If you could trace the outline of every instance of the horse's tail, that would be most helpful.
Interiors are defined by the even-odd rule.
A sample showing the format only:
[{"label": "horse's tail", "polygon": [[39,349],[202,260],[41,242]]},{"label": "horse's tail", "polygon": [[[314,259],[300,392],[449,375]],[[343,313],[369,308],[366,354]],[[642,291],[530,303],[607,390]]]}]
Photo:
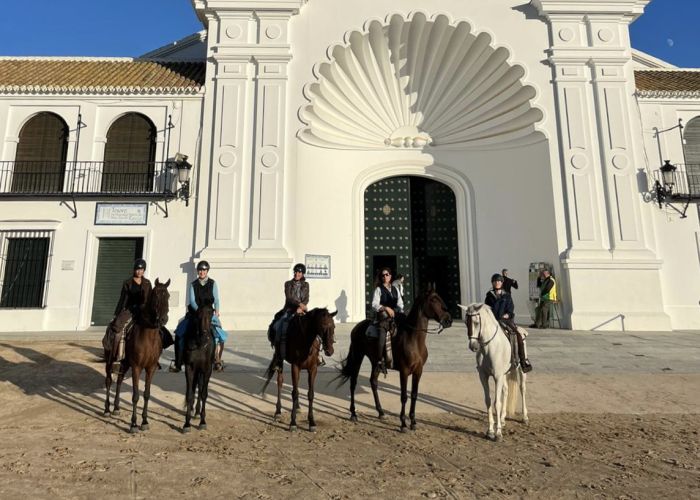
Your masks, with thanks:
[{"label": "horse's tail", "polygon": [[266,391],[275,373],[276,363],[275,355],[273,357],[265,373],[265,381],[263,386],[261,390],[261,394],[265,394]]},{"label": "horse's tail", "polygon": [[516,368],[509,371],[507,375],[508,394],[506,404],[506,417],[512,417],[515,415],[516,405],[518,401],[519,387],[519,380],[522,375],[519,368]]},{"label": "horse's tail", "polygon": [[356,330],[360,324],[353,329],[351,333],[351,341],[349,351],[347,357],[342,360],[340,369],[338,371],[338,375],[328,383],[338,380],[338,387],[344,385],[350,378],[357,376],[358,373],[365,355],[359,344],[360,344]]}]

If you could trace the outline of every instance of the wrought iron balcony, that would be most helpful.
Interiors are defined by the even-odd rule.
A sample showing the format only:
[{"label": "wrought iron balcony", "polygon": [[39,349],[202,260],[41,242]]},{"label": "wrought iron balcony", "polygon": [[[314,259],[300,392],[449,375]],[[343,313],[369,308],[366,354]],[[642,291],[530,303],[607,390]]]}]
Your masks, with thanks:
[{"label": "wrought iron balcony", "polygon": [[99,198],[114,197],[150,198],[171,199],[176,197],[178,173],[171,162],[142,162],[120,161],[92,162],[4,161],[0,163],[0,198],[10,198],[31,197],[35,198],[52,197],[78,198],[83,197]]},{"label": "wrought iron balcony", "polygon": [[[700,164],[681,164],[673,165],[668,162],[660,169],[653,172],[655,184],[652,192],[655,196],[656,200],[660,208],[669,207],[678,212],[682,219],[686,217],[687,210],[692,200],[700,199]],[[682,208],[678,208],[672,203],[675,202],[685,203]]]}]

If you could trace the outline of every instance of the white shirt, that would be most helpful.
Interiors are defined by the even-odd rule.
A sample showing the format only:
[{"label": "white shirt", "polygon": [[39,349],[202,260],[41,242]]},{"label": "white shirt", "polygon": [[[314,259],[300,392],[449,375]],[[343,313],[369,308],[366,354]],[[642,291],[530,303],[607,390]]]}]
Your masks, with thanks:
[{"label": "white shirt", "polygon": [[[375,288],[375,290],[372,301],[372,308],[377,312],[384,310],[384,306],[380,305],[381,295],[381,291],[380,287],[383,286],[385,285],[381,285]],[[398,312],[403,312],[404,304],[403,299],[401,293],[398,293],[398,297],[397,308]],[[392,288],[395,288],[392,284]]]}]

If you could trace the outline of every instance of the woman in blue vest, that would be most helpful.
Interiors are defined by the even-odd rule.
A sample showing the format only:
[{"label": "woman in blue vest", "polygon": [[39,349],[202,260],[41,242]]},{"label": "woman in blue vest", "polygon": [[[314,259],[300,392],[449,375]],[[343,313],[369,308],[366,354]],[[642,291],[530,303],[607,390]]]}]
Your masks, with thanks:
[{"label": "woman in blue vest", "polygon": [[170,371],[177,372],[181,371],[185,335],[200,306],[205,303],[213,304],[214,312],[212,320],[212,327],[216,346],[214,370],[219,371],[223,370],[222,356],[225,342],[229,335],[222,327],[220,320],[220,300],[217,282],[207,276],[210,268],[208,261],[200,261],[197,266],[198,278],[191,283],[188,288],[188,311],[186,316],[176,329],[175,357],[174,366],[171,366]]},{"label": "woman in blue vest", "polygon": [[[375,281],[376,285],[372,301],[372,308],[377,313],[375,323],[377,322],[379,335],[377,349],[380,369],[385,373],[387,369],[392,367],[391,343],[387,341],[387,333],[390,328],[393,332],[393,324],[398,315],[403,315],[404,302],[402,297],[397,288],[392,285],[392,274],[390,268],[384,267],[379,272]],[[387,323],[392,326],[388,328]]]}]

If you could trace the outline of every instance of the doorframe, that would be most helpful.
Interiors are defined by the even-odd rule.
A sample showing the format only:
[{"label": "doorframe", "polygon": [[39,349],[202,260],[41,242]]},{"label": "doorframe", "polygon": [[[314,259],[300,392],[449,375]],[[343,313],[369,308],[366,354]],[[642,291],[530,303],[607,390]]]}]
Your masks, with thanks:
[{"label": "doorframe", "polygon": [[91,319],[99,249],[99,240],[103,238],[143,238],[143,257],[147,262],[151,262],[151,255],[153,231],[150,229],[129,229],[121,228],[116,231],[112,228],[88,230],[86,236],[85,254],[83,271],[79,312],[78,330],[86,330],[91,327]]},{"label": "doorframe", "polygon": [[468,179],[452,169],[436,164],[429,160],[414,160],[404,161],[397,160],[373,165],[362,171],[357,177],[353,186],[353,261],[353,275],[352,320],[359,321],[365,318],[365,231],[364,216],[365,206],[364,199],[367,188],[377,182],[391,177],[406,176],[424,177],[441,183],[451,188],[455,196],[457,220],[458,246],[458,254],[460,270],[459,280],[460,284],[461,303],[469,304],[475,301],[480,289],[476,240],[475,210],[473,188]]}]

